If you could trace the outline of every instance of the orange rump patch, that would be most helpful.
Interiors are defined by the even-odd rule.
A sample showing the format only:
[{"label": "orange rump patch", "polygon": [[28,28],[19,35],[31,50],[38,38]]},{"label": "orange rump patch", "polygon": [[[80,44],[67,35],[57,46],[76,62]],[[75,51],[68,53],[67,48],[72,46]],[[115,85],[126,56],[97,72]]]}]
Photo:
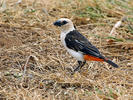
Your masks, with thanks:
[{"label": "orange rump patch", "polygon": [[84,55],[84,59],[90,61],[104,61],[104,60],[99,58],[88,55]]}]

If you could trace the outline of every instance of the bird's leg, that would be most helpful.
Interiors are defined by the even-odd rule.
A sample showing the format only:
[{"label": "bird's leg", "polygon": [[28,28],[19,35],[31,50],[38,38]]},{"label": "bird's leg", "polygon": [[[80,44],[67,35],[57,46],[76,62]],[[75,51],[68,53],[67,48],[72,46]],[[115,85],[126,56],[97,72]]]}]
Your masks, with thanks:
[{"label": "bird's leg", "polygon": [[78,65],[74,70],[74,72],[79,71],[82,63],[82,61],[78,61]]},{"label": "bird's leg", "polygon": [[78,61],[78,65],[79,64],[74,70],[74,72],[79,71],[80,71],[81,68],[85,65],[86,61],[82,62],[83,61]]},{"label": "bird's leg", "polygon": [[85,61],[83,62],[82,63],[82,64],[80,68],[81,69],[86,63],[86,61]]}]

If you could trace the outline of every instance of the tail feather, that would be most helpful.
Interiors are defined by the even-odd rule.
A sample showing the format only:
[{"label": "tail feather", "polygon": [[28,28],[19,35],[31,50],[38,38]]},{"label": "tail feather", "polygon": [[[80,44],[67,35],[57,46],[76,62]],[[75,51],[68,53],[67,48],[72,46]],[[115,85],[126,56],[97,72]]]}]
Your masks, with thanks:
[{"label": "tail feather", "polygon": [[116,68],[120,67],[119,66],[110,60],[106,60],[104,61]]}]

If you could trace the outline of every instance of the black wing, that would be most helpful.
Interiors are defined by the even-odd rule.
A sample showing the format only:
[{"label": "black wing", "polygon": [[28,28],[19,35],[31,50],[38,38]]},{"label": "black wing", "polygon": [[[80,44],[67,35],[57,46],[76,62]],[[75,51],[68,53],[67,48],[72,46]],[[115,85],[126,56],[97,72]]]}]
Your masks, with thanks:
[{"label": "black wing", "polygon": [[76,30],[74,30],[72,31],[67,34],[65,39],[66,45],[68,48],[74,50],[78,52],[79,51],[83,53],[84,54],[90,55],[96,57],[103,59],[105,58],[100,54],[100,53],[98,49],[94,46],[81,34]]}]

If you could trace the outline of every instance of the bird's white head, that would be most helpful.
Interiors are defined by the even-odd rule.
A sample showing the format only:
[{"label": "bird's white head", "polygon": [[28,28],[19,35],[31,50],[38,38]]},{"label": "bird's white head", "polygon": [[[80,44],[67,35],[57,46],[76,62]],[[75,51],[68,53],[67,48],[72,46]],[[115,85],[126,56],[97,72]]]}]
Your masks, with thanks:
[{"label": "bird's white head", "polygon": [[59,27],[62,33],[63,32],[67,32],[71,31],[75,29],[73,23],[70,19],[65,18],[61,18],[59,19],[53,23],[54,25]]}]

